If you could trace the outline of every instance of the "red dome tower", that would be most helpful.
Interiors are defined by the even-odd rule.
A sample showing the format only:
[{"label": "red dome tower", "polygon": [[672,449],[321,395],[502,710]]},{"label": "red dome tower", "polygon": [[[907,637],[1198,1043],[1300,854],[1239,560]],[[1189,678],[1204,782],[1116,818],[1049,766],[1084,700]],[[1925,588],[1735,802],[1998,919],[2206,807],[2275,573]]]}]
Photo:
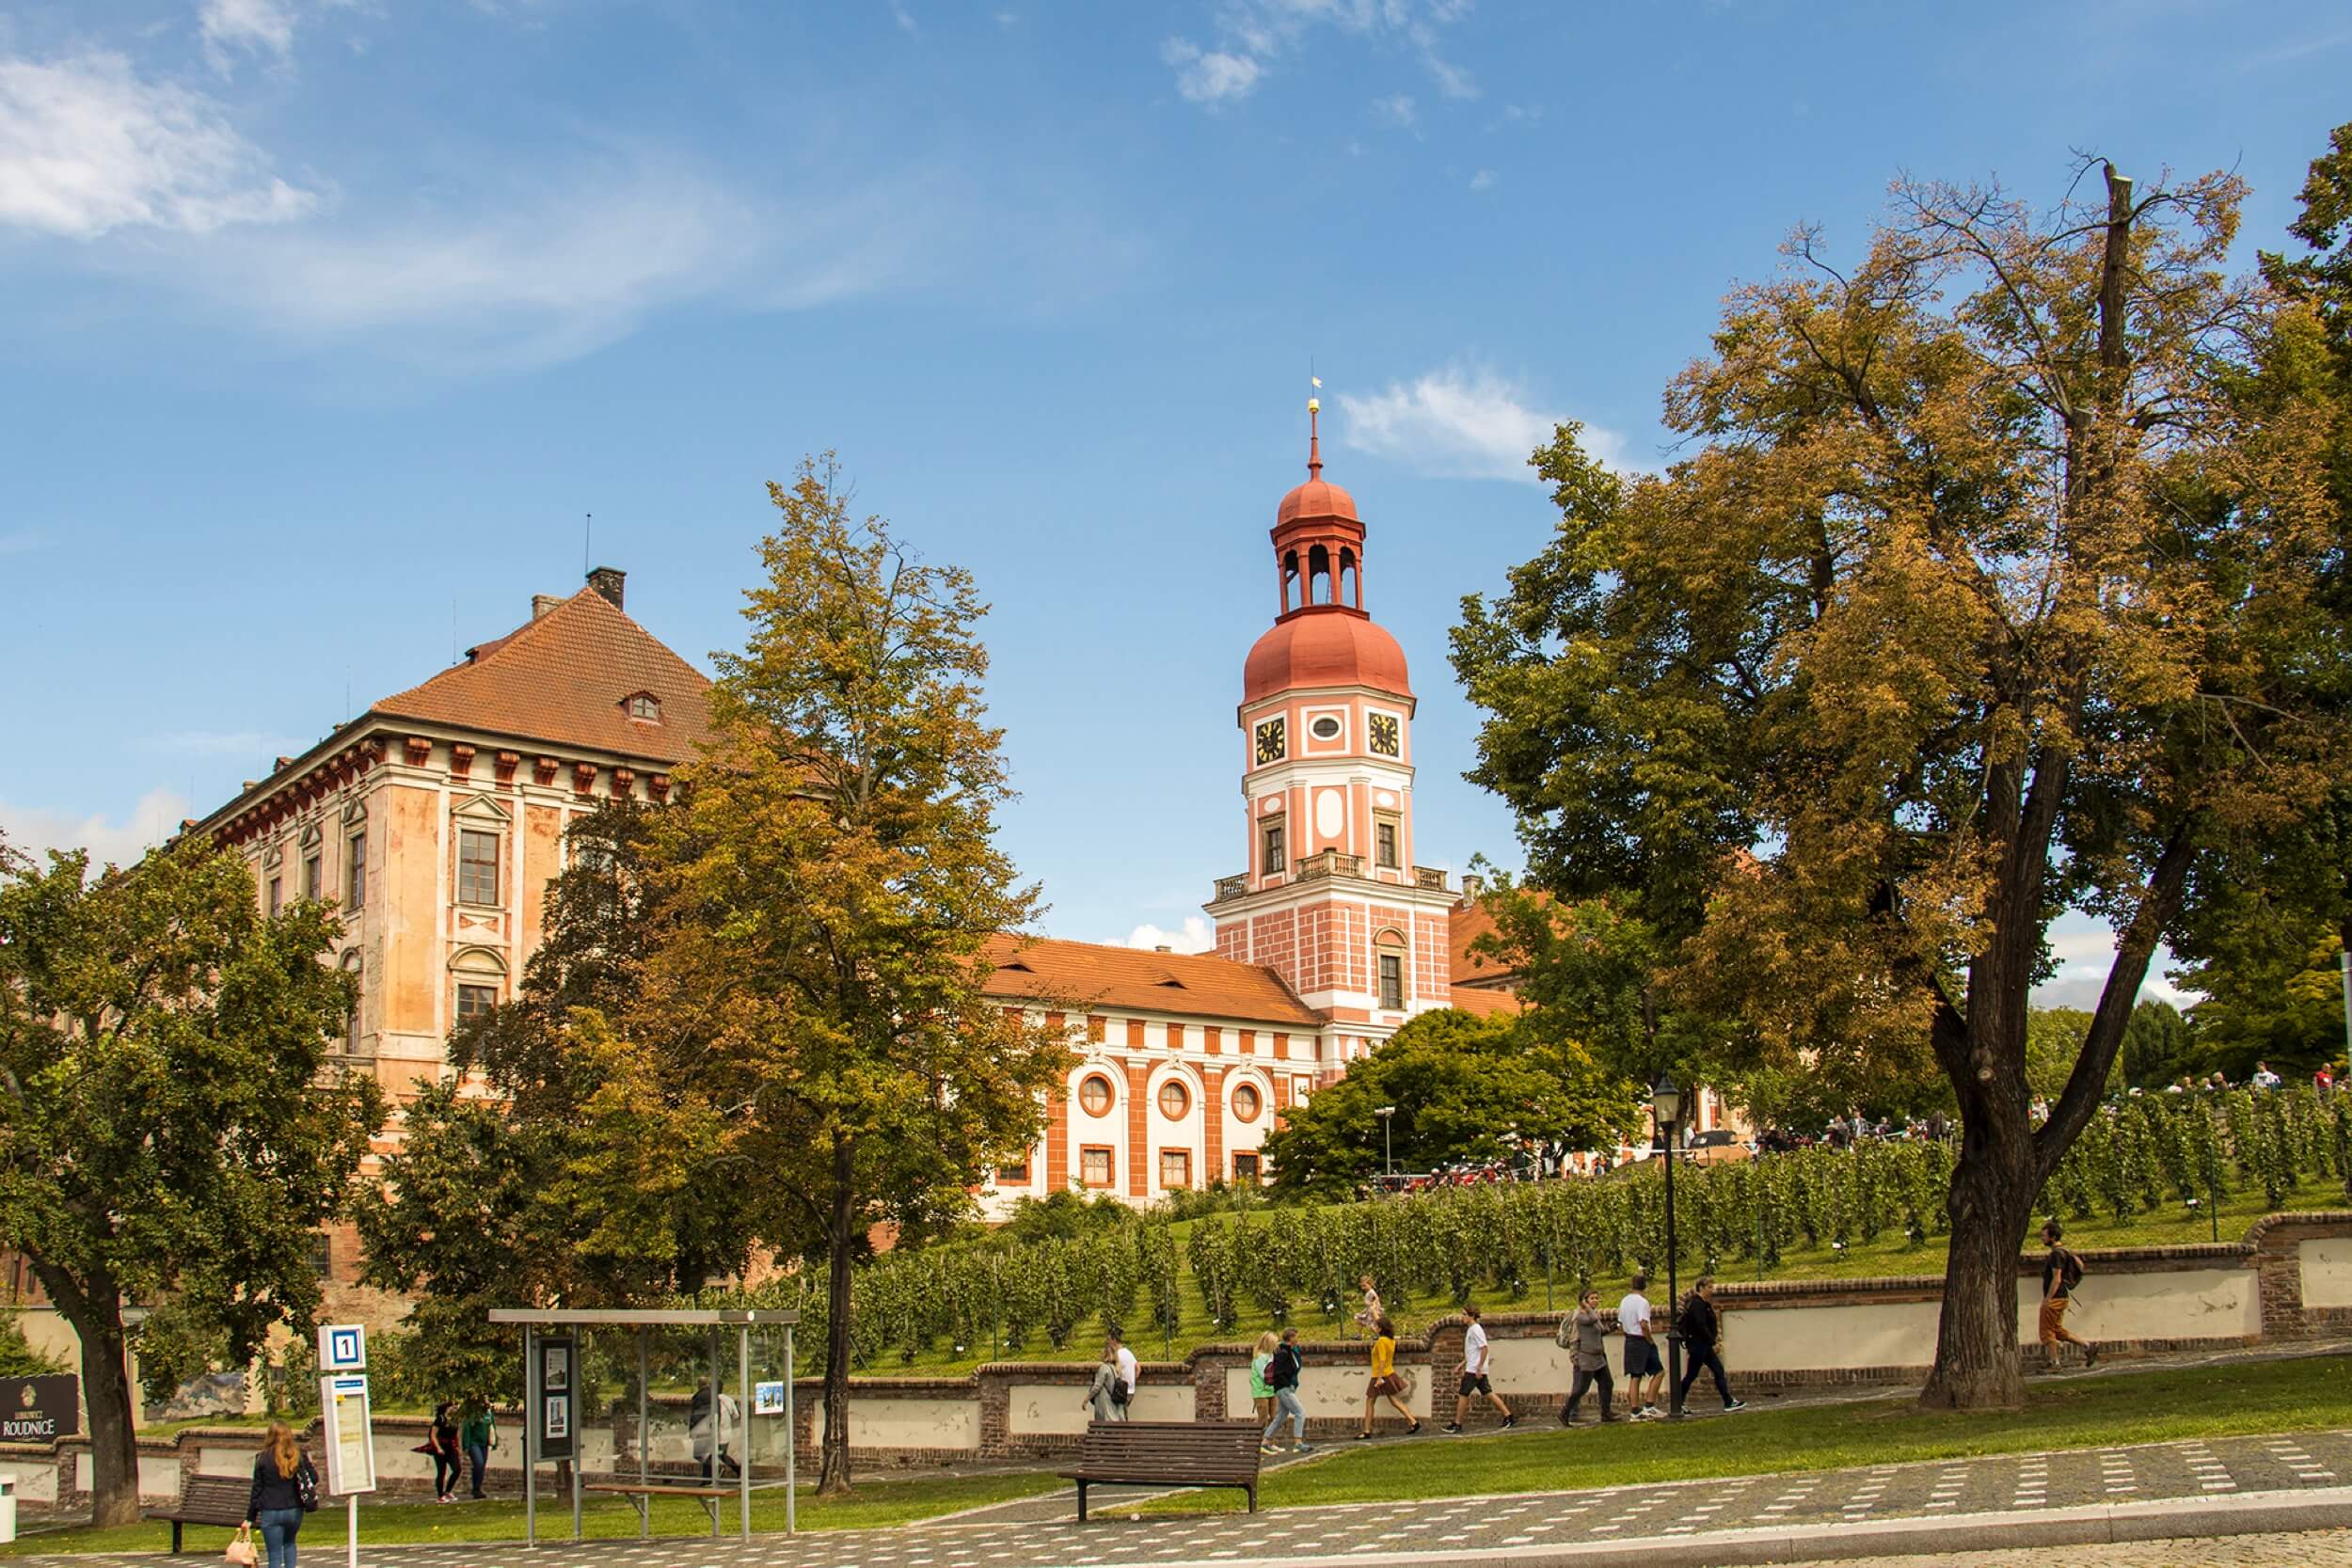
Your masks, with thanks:
[{"label": "red dome tower", "polygon": [[1311,400],[1309,478],[1282,498],[1271,535],[1278,574],[1278,618],[1247,656],[1238,720],[1243,732],[1248,870],[1221,879],[1210,905],[1221,956],[1275,968],[1302,998],[1334,1020],[1320,1071],[1327,1080],[1419,1010],[1449,1005],[1447,930],[1452,901],[1442,873],[1413,865],[1410,727],[1415,705],[1403,649],[1364,610],[1365,530],[1352,495],[1322,478],[1318,404]]}]

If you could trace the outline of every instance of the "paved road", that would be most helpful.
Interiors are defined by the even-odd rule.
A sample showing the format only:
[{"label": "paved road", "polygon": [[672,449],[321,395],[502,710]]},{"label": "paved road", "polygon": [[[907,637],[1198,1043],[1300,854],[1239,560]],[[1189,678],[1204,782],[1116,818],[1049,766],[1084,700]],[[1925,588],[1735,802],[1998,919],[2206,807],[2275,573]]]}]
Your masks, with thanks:
[{"label": "paved road", "polygon": [[[2255,1534],[2207,1540],[2141,1542],[1945,1554],[1838,1560],[1834,1568],[2338,1568],[2352,1561],[2352,1528],[2288,1534]],[[1819,1560],[1790,1568],[1832,1568],[1830,1562]]]},{"label": "paved road", "polygon": [[[952,1520],[891,1530],[757,1536],[748,1547],[700,1538],[547,1543],[535,1553],[512,1544],[387,1546],[364,1551],[367,1568],[472,1568],[485,1564],[560,1568],[1018,1568],[1047,1564],[1084,1568],[1382,1556],[1510,1558],[1552,1549],[1697,1541],[1711,1533],[1739,1530],[1844,1530],[1893,1522],[2007,1516],[2101,1505],[2298,1495],[2340,1499],[2352,1518],[2352,1431],[2193,1440],[2166,1444],[1502,1497],[1172,1516],[1102,1515],[1081,1527],[1066,1513],[1054,1521]],[[322,1538],[305,1556],[332,1562],[335,1542]],[[28,1563],[107,1560],[26,1558]],[[153,1558],[110,1560],[153,1568]]]}]

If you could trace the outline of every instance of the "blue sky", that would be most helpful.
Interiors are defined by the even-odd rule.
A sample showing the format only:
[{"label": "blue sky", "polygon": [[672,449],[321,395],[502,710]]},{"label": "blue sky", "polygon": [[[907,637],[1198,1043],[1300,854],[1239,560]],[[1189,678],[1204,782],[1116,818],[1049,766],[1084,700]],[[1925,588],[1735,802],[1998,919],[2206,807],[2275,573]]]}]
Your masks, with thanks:
[{"label": "blue sky", "polygon": [[735,641],[768,480],[835,447],[863,499],[936,556],[970,564],[993,602],[994,696],[1023,791],[1007,839],[1049,894],[1053,933],[1091,939],[1182,931],[1218,876],[1242,867],[1233,709],[1242,657],[1275,599],[1265,529],[1302,462],[1309,362],[1325,377],[1330,477],[1354,489],[1371,529],[1366,590],[1416,673],[1422,859],[1458,869],[1476,851],[1512,860],[1507,816],[1460,780],[1476,723],[1442,660],[1457,602],[1537,549],[1550,515],[1522,459],[1556,418],[1583,419],[1618,461],[1657,463],[1659,390],[1705,341],[1725,289],[1774,267],[1774,245],[1799,221],[1856,247],[1897,173],[1986,179],[2055,198],[2074,149],[2112,155],[2136,176],[2234,166],[2252,183],[2247,244],[2277,245],[2308,161],[2352,109],[2352,9],[2314,5],[1567,5],[1427,0],[776,5],[239,0],[0,4],[0,824],[22,841],[88,840],[118,855],[330,729],[354,705],[411,684],[580,579],[584,513],[598,560],[628,570],[630,611],[691,657]]}]

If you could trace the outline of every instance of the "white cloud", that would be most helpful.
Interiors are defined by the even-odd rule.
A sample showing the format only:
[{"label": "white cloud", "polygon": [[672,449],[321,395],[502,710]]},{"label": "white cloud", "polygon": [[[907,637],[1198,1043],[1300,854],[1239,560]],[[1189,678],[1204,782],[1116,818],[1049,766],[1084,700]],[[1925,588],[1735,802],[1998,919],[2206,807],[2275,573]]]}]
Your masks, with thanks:
[{"label": "white cloud", "polygon": [[1265,69],[1257,55],[1222,51],[1204,51],[1185,39],[1171,38],[1162,46],[1163,60],[1176,70],[1178,91],[1190,102],[1214,104],[1247,96],[1256,86]]},{"label": "white cloud", "polygon": [[899,0],[893,0],[889,7],[895,25],[902,32],[920,40],[921,29],[915,18]]},{"label": "white cloud", "polygon": [[1186,916],[1179,932],[1170,932],[1152,923],[1136,925],[1117,945],[1148,950],[1167,946],[1179,953],[1195,954],[1213,950],[1215,943],[1215,930],[1204,916]]},{"label": "white cloud", "polygon": [[272,174],[266,157],[233,128],[215,101],[170,84],[143,82],[119,54],[92,53],[47,62],[0,55],[0,224],[85,241],[134,225],[203,235],[233,225],[283,223],[313,212],[319,198]]},{"label": "white cloud", "polygon": [[[1334,400],[1343,418],[1343,439],[1350,446],[1435,477],[1499,479],[1539,483],[1528,457],[1552,439],[1555,426],[1567,417],[1534,406],[1526,389],[1492,372],[1455,365],[1425,373],[1408,383],[1398,381],[1373,396],[1337,395]],[[1625,442],[1619,434],[1587,425],[1581,437],[1586,451],[1612,467],[1625,467]]]},{"label": "white cloud", "polygon": [[281,63],[291,58],[295,23],[294,8],[282,0],[203,0],[199,8],[200,29],[209,60],[225,74],[230,67],[230,53],[234,49],[273,55]]},{"label": "white cloud", "polygon": [[100,814],[79,818],[68,813],[0,801],[0,832],[14,848],[35,854],[50,849],[88,848],[94,865],[135,863],[148,848],[164,842],[189,813],[189,801],[175,792],[158,788],[142,795],[127,820],[118,823]]},{"label": "white cloud", "polygon": [[1296,49],[1313,29],[1328,26],[1345,35],[1400,43],[1416,54],[1444,97],[1472,99],[1480,92],[1470,72],[1445,60],[1438,52],[1438,29],[1460,19],[1470,9],[1468,0],[1223,0],[1216,13],[1217,39],[1208,47],[1183,37],[1170,38],[1162,45],[1162,59],[1175,71],[1178,91],[1189,101],[1215,106],[1248,96],[1281,57]]},{"label": "white cloud", "polygon": [[1409,128],[1415,124],[1418,116],[1415,102],[1409,95],[1399,93],[1375,100],[1371,106],[1375,117],[1387,124],[1400,128]]},{"label": "white cloud", "polygon": [[257,762],[278,755],[296,755],[306,749],[306,743],[288,737],[257,731],[173,731],[151,736],[141,744],[145,751],[185,756],[250,758]]},{"label": "white cloud", "polygon": [[1474,192],[1483,191],[1492,188],[1498,178],[1496,171],[1488,168],[1481,168],[1475,172],[1469,182],[1469,189]]},{"label": "white cloud", "polygon": [[[2088,1010],[2097,1006],[2115,959],[2115,938],[2105,926],[2074,926],[2080,916],[2067,916],[2068,926],[2051,930],[2047,941],[2058,967],[2050,978],[2033,989],[2032,1001],[2038,1006],[2070,1006]],[[2168,949],[2160,947],[2153,958],[2137,996],[2139,1000],[2162,1000],[2185,1010],[2203,999],[2201,993],[2176,987],[2164,973],[2175,961]]]}]

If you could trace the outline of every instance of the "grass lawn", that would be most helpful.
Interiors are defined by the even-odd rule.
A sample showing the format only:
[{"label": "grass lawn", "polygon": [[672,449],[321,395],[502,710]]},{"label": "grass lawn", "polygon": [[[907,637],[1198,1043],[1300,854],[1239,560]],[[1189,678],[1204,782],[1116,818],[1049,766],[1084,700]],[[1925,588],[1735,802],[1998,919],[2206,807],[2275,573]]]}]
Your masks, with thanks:
[{"label": "grass lawn", "polygon": [[[1898,1228],[1847,1248],[1789,1249],[1766,1277],[1776,1280],[1827,1279],[1912,1275],[1942,1275],[1947,1243],[1937,1236],[1913,1247]],[[1023,1346],[996,1349],[984,1339],[956,1354],[945,1345],[910,1362],[896,1352],[886,1352],[855,1367],[861,1376],[963,1374],[991,1360],[1093,1361],[1101,1355],[1101,1337],[1093,1324],[1082,1324],[1067,1345],[1057,1351],[1036,1333]],[[1209,1323],[1184,1252],[1184,1239],[1198,1220],[1178,1225],[1178,1295],[1184,1307],[1183,1321],[1171,1337],[1152,1326],[1140,1297],[1136,1321],[1128,1324],[1133,1348],[1146,1359],[1185,1355],[1197,1344],[1253,1339],[1272,1323],[1246,1307],[1235,1329],[1221,1330]],[[2067,1243],[2078,1249],[2180,1244],[2213,1240],[2213,1221],[2204,1212],[2170,1207],[2121,1221],[2106,1215],[2066,1221]],[[1549,1293],[1540,1276],[1525,1297],[1514,1301],[1500,1291],[1480,1290],[1472,1298],[1487,1312],[1565,1310],[1572,1305],[1573,1279],[1558,1279]],[[2272,1210],[2258,1191],[2223,1198],[2218,1227],[2222,1242],[2241,1241],[2252,1221]],[[1391,1297],[1387,1303],[1402,1332],[1411,1334],[1457,1310],[1451,1302],[1422,1296],[1405,1303]],[[2316,1179],[2298,1186],[2280,1207],[2290,1211],[2352,1207],[2341,1181]],[[1343,1305],[1341,1322],[1327,1323],[1311,1304],[1302,1302],[1294,1321],[1309,1342],[1346,1338],[1345,1315],[1359,1305],[1352,1297]],[[1715,1274],[1725,1283],[1758,1278],[1754,1260],[1727,1258],[1715,1260]],[[1681,1269],[1685,1281],[1698,1274],[1706,1259],[1686,1257]],[[1623,1289],[1623,1280],[1602,1280],[1605,1298],[1613,1301]]]},{"label": "grass lawn", "polygon": [[[809,1484],[798,1488],[797,1525],[805,1531],[898,1525],[1055,1490],[1063,1483],[1047,1474],[1007,1473],[974,1476],[877,1480],[861,1483],[850,1499],[818,1501]],[[438,1542],[460,1543],[518,1541],[524,1536],[524,1510],[519,1499],[442,1505],[420,1502],[362,1506],[359,1526],[363,1545]],[[151,1522],[108,1529],[74,1528],[24,1537],[0,1548],[0,1556],[90,1552],[167,1552],[170,1527]],[[638,1514],[625,1497],[584,1497],[581,1531],[589,1537],[634,1537],[639,1530]],[[652,1506],[655,1535],[708,1535],[708,1516],[690,1498],[655,1498]],[[306,1524],[302,1538],[306,1550],[340,1549],[344,1536],[343,1510],[330,1497]],[[754,1529],[779,1533],[784,1528],[784,1494],[778,1489],[753,1494]],[[191,1560],[217,1557],[232,1531],[189,1525],[184,1539]],[[541,1541],[569,1538],[568,1502],[542,1497],[539,1518]],[[738,1528],[733,1497],[723,1500],[722,1529],[730,1538]]]},{"label": "grass lawn", "polygon": [[[1726,1418],[1559,1430],[1554,1408],[1526,1409],[1523,1418],[1542,1429],[1531,1435],[1448,1438],[1429,1425],[1407,1455],[1392,1444],[1342,1449],[1324,1459],[1270,1472],[1262,1484],[1262,1503],[1272,1507],[1433,1498],[1784,1472],[2338,1426],[2352,1422],[2352,1359],[2326,1357],[2054,1380],[2030,1385],[2022,1413],[1923,1412],[1912,1397],[1776,1411],[1759,1408]],[[1244,1504],[1204,1492],[1146,1505],[1143,1512],[1213,1512]]]}]

